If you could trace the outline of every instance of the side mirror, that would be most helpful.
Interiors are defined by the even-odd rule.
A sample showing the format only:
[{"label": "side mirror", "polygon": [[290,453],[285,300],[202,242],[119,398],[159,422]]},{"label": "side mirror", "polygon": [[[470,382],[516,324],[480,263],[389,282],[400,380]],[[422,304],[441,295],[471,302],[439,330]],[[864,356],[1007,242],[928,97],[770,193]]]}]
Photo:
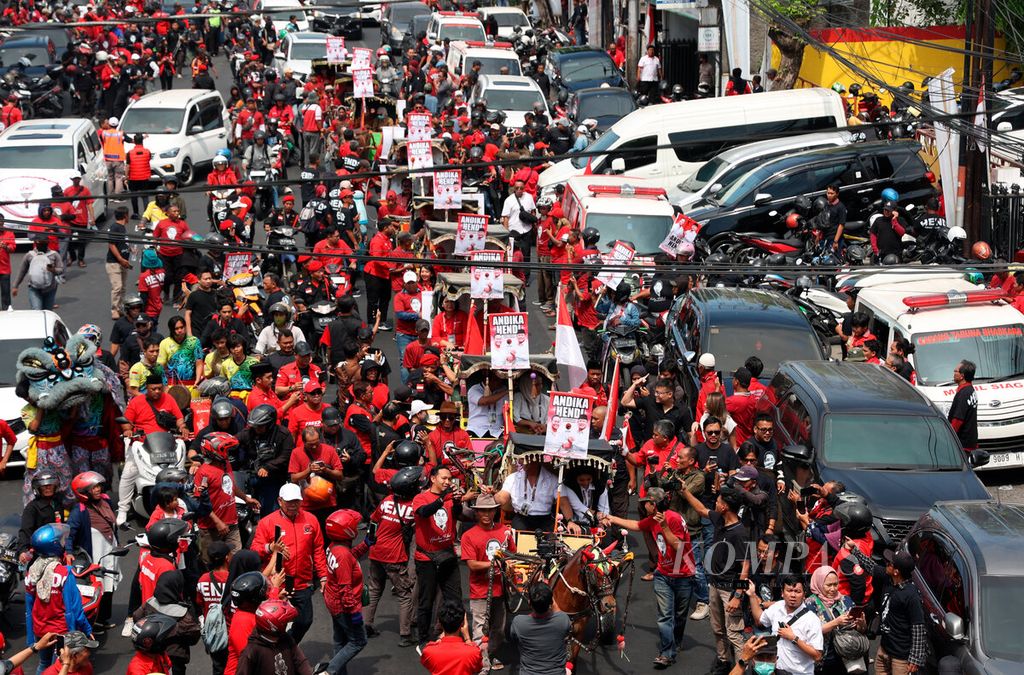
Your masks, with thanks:
[{"label": "side mirror", "polygon": [[754,198],[754,205],[762,205],[768,203],[772,200],[772,195],[768,193],[757,193]]},{"label": "side mirror", "polygon": [[1009,132],[1013,131],[1013,126],[1010,122],[1002,121],[997,124],[996,131],[999,132]]},{"label": "side mirror", "polygon": [[611,163],[611,169],[613,173],[624,173],[626,169],[625,162],[623,158],[614,158]]},{"label": "side mirror", "polygon": [[115,557],[123,557],[127,555],[130,551],[130,547],[126,546],[123,546],[112,549],[108,554]]},{"label": "side mirror", "polygon": [[971,452],[969,456],[969,462],[973,468],[979,468],[986,465],[990,462],[990,455],[988,451],[977,449]]},{"label": "side mirror", "polygon": [[943,629],[950,639],[957,641],[965,640],[967,637],[963,619],[958,615],[952,612],[948,612],[944,615],[943,622]]},{"label": "side mirror", "polygon": [[813,455],[810,449],[803,445],[788,445],[782,451],[782,456],[784,460],[791,461],[807,465],[811,463]]},{"label": "side mirror", "polygon": [[706,194],[713,194],[719,192],[724,186],[720,183],[714,183],[706,192]]},{"label": "side mirror", "polygon": [[689,363],[693,361],[696,356],[696,352],[692,351],[687,351],[682,354],[685,361]]},{"label": "side mirror", "polygon": [[201,125],[194,125],[189,128],[188,133],[190,135],[194,135],[202,133],[203,129]]}]

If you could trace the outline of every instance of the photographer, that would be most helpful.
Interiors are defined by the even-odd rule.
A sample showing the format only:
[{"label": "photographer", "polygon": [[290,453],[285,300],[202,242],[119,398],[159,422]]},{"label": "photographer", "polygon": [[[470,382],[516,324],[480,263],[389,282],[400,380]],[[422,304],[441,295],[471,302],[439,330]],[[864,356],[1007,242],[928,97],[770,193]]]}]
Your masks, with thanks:
[{"label": "photographer", "polygon": [[750,602],[751,612],[756,623],[770,630],[772,635],[777,637],[777,649],[776,672],[797,675],[814,675],[816,662],[821,658],[824,643],[821,620],[817,617],[815,604],[805,602],[806,593],[803,581],[798,576],[790,575],[782,578],[783,599],[762,610],[762,602],[757,596],[754,584],[749,582],[746,592]]}]

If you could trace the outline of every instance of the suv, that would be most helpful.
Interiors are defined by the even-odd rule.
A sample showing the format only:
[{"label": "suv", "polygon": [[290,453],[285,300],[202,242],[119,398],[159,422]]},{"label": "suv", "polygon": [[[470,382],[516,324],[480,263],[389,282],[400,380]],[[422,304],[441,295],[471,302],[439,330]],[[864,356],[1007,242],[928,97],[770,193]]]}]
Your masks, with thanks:
[{"label": "suv", "polygon": [[[130,104],[121,117],[118,128],[125,133],[126,141],[133,139],[136,134],[145,134],[145,147],[151,151],[151,180],[161,180],[168,175],[176,175],[181,185],[189,185],[195,177],[196,167],[210,164],[217,152],[230,146],[232,136],[230,118],[219,92],[199,89],[175,89],[147,94]],[[131,149],[135,144],[126,142],[126,149]]]},{"label": "suv", "polygon": [[472,90],[469,103],[472,108],[477,102],[485,101],[488,110],[499,110],[505,113],[505,126],[512,128],[522,128],[525,124],[525,113],[534,110],[535,104],[540,103],[546,107],[543,93],[538,84],[531,77],[504,75],[481,75]]},{"label": "suv", "polygon": [[606,84],[612,87],[628,87],[622,72],[615,64],[611,57],[604,50],[592,47],[577,46],[560,48],[548,52],[546,62],[546,71],[553,85],[550,91],[553,98],[562,89],[572,92],[582,89],[596,87]]},{"label": "suv", "polygon": [[468,12],[446,11],[433,12],[427,28],[427,39],[430,44],[442,45],[446,42],[461,40],[486,42],[486,35],[478,14]]},{"label": "suv", "polygon": [[[382,6],[380,26],[381,38],[381,44],[390,46],[393,57],[401,59],[402,54],[397,53],[403,50],[403,42],[406,36],[406,32],[415,16],[429,17],[432,12],[429,6],[421,2],[400,2],[396,3],[387,3]],[[393,59],[394,64],[399,62]]]},{"label": "suv", "polygon": [[600,86],[591,88],[579,89],[572,93],[567,102],[567,110],[569,118],[574,125],[579,125],[588,119],[595,119],[597,132],[602,133],[620,119],[637,109],[636,102],[631,92],[625,88]]},{"label": "suv", "polygon": [[912,579],[922,598],[933,659],[941,659],[944,673],[996,674],[1018,671],[1024,659],[1024,644],[1020,639],[1019,610],[1024,602],[1024,580],[1020,562],[1024,555],[1024,507],[990,501],[938,502],[915,524],[904,545],[917,562]]},{"label": "suv", "polygon": [[[775,438],[786,461],[810,463],[815,482],[842,481],[848,490],[864,497],[875,518],[875,535],[882,546],[893,547],[903,540],[919,517],[938,500],[967,500],[988,499],[988,492],[974,473],[951,426],[920,391],[898,375],[883,367],[862,363],[819,361],[782,362],[765,395],[759,399],[755,410],[775,417]],[[989,460],[986,451],[974,450],[969,457],[971,465],[980,466]]]},{"label": "suv", "polygon": [[921,145],[914,141],[873,142],[833,148],[812,150],[782,157],[763,163],[714,195],[685,212],[702,226],[701,235],[707,239],[726,231],[782,234],[785,230],[783,215],[793,208],[796,198],[805,195],[812,199],[824,195],[828,184],[839,183],[840,199],[848,209],[847,227],[852,232],[861,230],[881,199],[882,189],[893,188],[900,194],[900,206],[921,205],[936,193],[927,176],[928,170],[920,156]]},{"label": "suv", "polygon": [[[723,374],[730,375],[751,356],[758,356],[764,364],[763,379],[771,378],[781,360],[812,360],[825,359],[828,353],[805,316],[792,299],[776,291],[752,288],[707,287],[695,289],[678,300],[669,313],[667,324],[667,359],[675,359],[689,401],[696,402],[700,386],[696,356],[706,352],[715,354],[717,367]],[[728,394],[732,394],[732,378],[728,376],[722,378]]]}]

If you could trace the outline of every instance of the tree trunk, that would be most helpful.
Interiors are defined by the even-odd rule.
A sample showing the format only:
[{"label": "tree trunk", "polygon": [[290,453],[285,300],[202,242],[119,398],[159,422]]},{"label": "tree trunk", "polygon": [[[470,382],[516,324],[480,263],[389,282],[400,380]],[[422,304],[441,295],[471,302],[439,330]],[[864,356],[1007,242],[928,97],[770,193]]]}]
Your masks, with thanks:
[{"label": "tree trunk", "polygon": [[781,58],[774,90],[792,89],[796,83],[802,65],[804,50],[806,43],[801,39],[773,25],[769,30],[769,36],[781,54]]}]

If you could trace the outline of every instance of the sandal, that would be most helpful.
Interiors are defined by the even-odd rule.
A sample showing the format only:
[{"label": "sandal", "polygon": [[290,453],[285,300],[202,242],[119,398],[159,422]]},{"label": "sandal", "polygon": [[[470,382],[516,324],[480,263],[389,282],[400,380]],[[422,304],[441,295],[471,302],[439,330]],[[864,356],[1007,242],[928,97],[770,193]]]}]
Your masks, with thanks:
[{"label": "sandal", "polygon": [[641,577],[641,581],[649,582],[653,581],[654,577],[654,576],[653,572],[649,572]]},{"label": "sandal", "polygon": [[495,658],[490,661],[490,668],[488,668],[492,671],[499,671],[504,669],[504,664]]}]

